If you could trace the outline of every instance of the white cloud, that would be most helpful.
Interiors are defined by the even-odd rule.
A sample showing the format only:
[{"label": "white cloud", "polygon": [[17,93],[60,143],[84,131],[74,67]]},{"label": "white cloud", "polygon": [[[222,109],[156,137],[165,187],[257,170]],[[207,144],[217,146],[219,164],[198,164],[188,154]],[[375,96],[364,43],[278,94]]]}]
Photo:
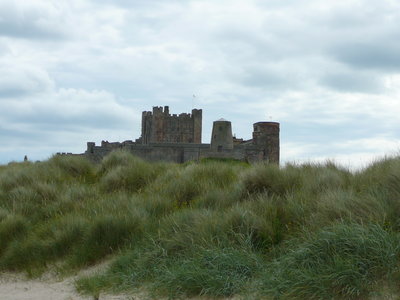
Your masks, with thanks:
[{"label": "white cloud", "polygon": [[0,102],[0,109],[4,114],[1,119],[10,126],[17,127],[23,126],[32,127],[36,126],[38,130],[49,132],[55,132],[61,130],[81,131],[87,128],[103,130],[107,128],[121,130],[123,126],[127,126],[131,125],[131,120],[139,121],[138,116],[138,112],[133,109],[120,104],[113,95],[105,91],[91,91],[71,89],[59,89],[38,97],[28,96],[21,98],[17,101],[13,99],[5,99]]},{"label": "white cloud", "polygon": [[[212,120],[222,117],[232,120],[235,133],[240,137],[250,138],[252,122],[273,119],[282,123],[282,160],[299,159],[360,155],[363,161],[383,148],[391,152],[389,144],[399,139],[400,87],[399,39],[400,3],[395,0],[375,3],[365,0],[324,2],[300,0],[296,1],[256,0],[189,1],[63,0],[12,1],[0,1],[0,124],[9,145],[35,144],[56,141],[59,148],[68,148],[85,140],[138,138],[140,125],[139,112],[154,105],[170,105],[173,112],[190,111],[192,103],[204,109],[204,140],[208,140]],[[385,147],[371,147],[374,143]]]},{"label": "white cloud", "polygon": [[54,83],[46,71],[36,66],[31,66],[27,65],[10,63],[3,59],[0,63],[0,98],[8,97],[12,97],[15,99],[23,95],[30,94],[35,94],[45,92],[50,90],[54,87]]}]

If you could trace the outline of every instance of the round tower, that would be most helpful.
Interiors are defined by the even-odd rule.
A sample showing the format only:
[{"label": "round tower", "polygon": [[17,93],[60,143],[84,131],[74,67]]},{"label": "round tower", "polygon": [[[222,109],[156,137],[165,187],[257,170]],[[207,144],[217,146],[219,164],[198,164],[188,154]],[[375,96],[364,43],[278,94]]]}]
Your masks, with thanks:
[{"label": "round tower", "polygon": [[280,128],[280,124],[277,122],[258,122],[253,124],[254,131],[253,132],[253,143],[258,146],[263,150],[264,159],[270,162],[279,164],[280,154],[280,140],[279,136]]},{"label": "round tower", "polygon": [[211,141],[211,148],[212,150],[217,152],[221,152],[222,150],[233,149],[233,142],[232,129],[231,122],[224,119],[220,119],[218,120],[213,122],[213,125]]}]

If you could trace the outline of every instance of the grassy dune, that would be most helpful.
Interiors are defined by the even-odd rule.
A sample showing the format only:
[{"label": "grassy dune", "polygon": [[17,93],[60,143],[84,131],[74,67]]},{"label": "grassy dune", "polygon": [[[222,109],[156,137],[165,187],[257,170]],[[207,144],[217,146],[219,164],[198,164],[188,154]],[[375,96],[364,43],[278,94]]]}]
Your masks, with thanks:
[{"label": "grassy dune", "polygon": [[145,288],[155,298],[162,296],[174,298],[204,295],[210,297],[241,296],[246,299],[377,299],[392,295],[399,295],[398,284],[400,277],[400,158],[385,158],[358,172],[351,172],[332,163],[278,166],[262,164],[251,166],[241,162],[208,160],[180,165],[164,163],[149,163],[123,152],[114,152],[99,165],[94,165],[82,158],[57,156],[40,163],[14,163],[0,167],[0,270],[23,271],[32,276],[38,275],[50,268],[56,268],[61,272],[68,272],[89,266],[111,257],[115,260],[104,273],[82,278],[75,283],[80,292],[95,295],[105,290],[117,292]]}]

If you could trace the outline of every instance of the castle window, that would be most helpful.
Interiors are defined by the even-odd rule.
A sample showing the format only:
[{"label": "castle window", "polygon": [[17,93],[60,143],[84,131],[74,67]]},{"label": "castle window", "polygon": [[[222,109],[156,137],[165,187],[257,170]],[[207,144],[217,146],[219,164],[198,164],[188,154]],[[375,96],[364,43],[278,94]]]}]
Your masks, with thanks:
[{"label": "castle window", "polygon": [[222,145],[218,145],[217,151],[220,152],[222,152]]}]

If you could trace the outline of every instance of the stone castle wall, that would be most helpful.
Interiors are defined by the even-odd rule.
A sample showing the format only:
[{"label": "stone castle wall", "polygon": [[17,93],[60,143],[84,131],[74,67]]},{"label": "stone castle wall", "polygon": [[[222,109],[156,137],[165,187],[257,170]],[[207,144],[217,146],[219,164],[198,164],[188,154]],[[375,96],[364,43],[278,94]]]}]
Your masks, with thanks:
[{"label": "stone castle wall", "polygon": [[[101,146],[97,146],[92,143],[88,143],[88,150],[83,154],[88,158],[94,161],[99,162],[108,154],[115,150],[125,150],[143,159],[151,161],[165,161],[179,163],[183,163],[189,161],[197,161],[204,158],[230,158],[245,161],[252,163],[265,160],[268,160],[263,149],[252,144],[235,146],[233,149],[223,149],[219,151],[214,151],[209,144],[177,143],[154,143],[145,145],[136,143],[129,141],[119,143],[111,143],[103,142]],[[278,163],[275,160],[270,162]]]},{"label": "stone castle wall", "polygon": [[253,139],[245,141],[232,136],[231,122],[222,119],[214,122],[211,144],[201,144],[202,110],[198,109],[193,109],[191,114],[170,115],[168,106],[164,107],[154,107],[152,112],[146,111],[142,113],[142,136],[135,141],[115,142],[102,141],[101,145],[97,146],[92,142],[87,142],[87,150],[82,155],[94,161],[99,161],[112,151],[119,149],[128,151],[137,156],[150,161],[166,161],[179,163],[206,158],[231,158],[249,162],[268,161],[272,163],[279,163],[279,123],[273,122],[258,122],[253,125]]}]

